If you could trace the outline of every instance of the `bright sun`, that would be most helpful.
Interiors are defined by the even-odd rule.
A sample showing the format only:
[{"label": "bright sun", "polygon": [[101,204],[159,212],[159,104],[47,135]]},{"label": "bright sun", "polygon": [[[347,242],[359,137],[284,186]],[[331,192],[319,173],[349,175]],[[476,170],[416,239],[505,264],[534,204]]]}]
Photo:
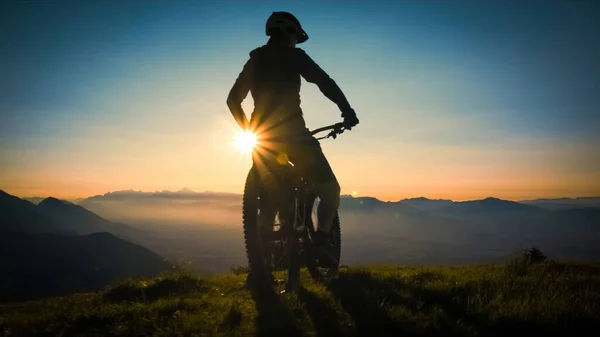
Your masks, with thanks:
[{"label": "bright sun", "polygon": [[238,131],[234,136],[234,146],[240,151],[244,154],[250,154],[257,142],[256,136],[252,132],[244,131]]}]

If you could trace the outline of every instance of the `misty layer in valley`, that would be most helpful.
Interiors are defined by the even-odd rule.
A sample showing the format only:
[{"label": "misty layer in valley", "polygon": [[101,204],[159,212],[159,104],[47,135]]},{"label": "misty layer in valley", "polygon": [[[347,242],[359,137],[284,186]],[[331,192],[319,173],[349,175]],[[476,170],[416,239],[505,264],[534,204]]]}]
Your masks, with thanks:
[{"label": "misty layer in valley", "polygon": [[[504,260],[516,251],[536,246],[555,258],[586,260],[600,257],[600,207],[600,198],[582,198],[578,204],[575,199],[564,202],[542,200],[538,206],[535,201],[514,202],[492,198],[463,202],[419,198],[393,202],[383,202],[373,198],[354,198],[344,195],[340,209],[343,238],[342,264],[380,263],[391,262],[407,264],[444,264],[492,262]],[[128,224],[140,230],[134,240],[178,264],[210,272],[226,271],[231,265],[246,265],[241,220],[241,195],[209,192],[199,193],[184,190],[179,192],[141,192],[131,191],[113,192],[79,201],[80,205],[109,220]]]}]

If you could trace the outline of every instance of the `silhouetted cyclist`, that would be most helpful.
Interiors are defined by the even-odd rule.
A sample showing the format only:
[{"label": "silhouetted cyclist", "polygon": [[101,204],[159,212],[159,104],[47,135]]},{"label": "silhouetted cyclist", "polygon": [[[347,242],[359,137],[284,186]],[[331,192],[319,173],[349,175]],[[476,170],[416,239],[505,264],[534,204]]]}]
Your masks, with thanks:
[{"label": "silhouetted cyclist", "polygon": [[[350,128],[358,124],[359,120],[338,85],[301,49],[295,46],[308,40],[308,36],[295,16],[287,12],[273,12],[266,22],[266,35],[270,37],[266,44],[251,51],[249,59],[244,66],[229,94],[227,104],[234,118],[242,129],[267,133],[269,137],[275,139],[268,146],[284,150],[300,170],[305,178],[314,184],[321,199],[318,210],[318,229],[313,240],[316,246],[321,267],[338,266],[337,258],[331,253],[328,234],[340,203],[340,186],[317,140],[310,135],[305,123],[300,105],[300,96],[301,76],[308,82],[316,84],[324,95],[338,105],[346,127]],[[250,91],[254,101],[254,110],[249,122],[246,117],[241,104]],[[261,208],[262,221],[273,222],[275,214],[273,211],[267,212]]]}]

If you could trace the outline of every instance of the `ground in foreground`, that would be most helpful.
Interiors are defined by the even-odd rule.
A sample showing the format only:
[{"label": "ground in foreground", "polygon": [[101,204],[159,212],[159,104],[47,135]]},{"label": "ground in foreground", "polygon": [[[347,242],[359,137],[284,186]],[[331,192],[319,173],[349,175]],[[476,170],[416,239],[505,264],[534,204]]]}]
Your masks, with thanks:
[{"label": "ground in foreground", "polygon": [[255,296],[244,287],[245,273],[235,273],[211,278],[197,277],[190,273],[169,274],[150,280],[130,280],[100,292],[80,294],[59,298],[0,306],[0,336],[246,336],[250,335],[267,336],[431,336],[435,335],[490,336],[514,334],[543,335],[596,335],[600,325],[600,264],[571,264],[548,262],[532,265],[517,259],[509,263],[498,265],[416,268],[397,266],[379,266],[342,268],[340,277],[328,287],[313,283],[305,272],[303,276],[304,287],[298,292],[268,299]]}]

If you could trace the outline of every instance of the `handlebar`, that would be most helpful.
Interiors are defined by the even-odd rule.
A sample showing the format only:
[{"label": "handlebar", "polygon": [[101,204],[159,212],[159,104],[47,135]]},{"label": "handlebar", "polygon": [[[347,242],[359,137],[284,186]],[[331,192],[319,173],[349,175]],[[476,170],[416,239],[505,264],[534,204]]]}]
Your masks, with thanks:
[{"label": "handlebar", "polygon": [[325,136],[316,138],[318,140],[324,139],[332,137],[334,139],[336,139],[337,135],[342,134],[345,130],[349,130],[349,128],[344,128],[344,123],[340,122],[335,124],[323,127],[310,131],[310,134],[314,136],[315,135],[321,132],[331,130],[333,130]]},{"label": "handlebar", "polygon": [[[331,138],[336,139],[338,135],[342,133],[347,130],[351,130],[351,128],[345,127],[343,121],[338,123],[316,129],[309,132],[310,136],[313,136],[319,133],[326,131],[331,130],[326,136],[315,138],[318,140],[326,139],[327,138]],[[274,136],[269,137],[261,138],[261,140],[266,141],[273,141],[277,142],[282,141],[293,141],[295,140],[300,141],[306,137],[303,135],[297,138],[293,136]]]}]

